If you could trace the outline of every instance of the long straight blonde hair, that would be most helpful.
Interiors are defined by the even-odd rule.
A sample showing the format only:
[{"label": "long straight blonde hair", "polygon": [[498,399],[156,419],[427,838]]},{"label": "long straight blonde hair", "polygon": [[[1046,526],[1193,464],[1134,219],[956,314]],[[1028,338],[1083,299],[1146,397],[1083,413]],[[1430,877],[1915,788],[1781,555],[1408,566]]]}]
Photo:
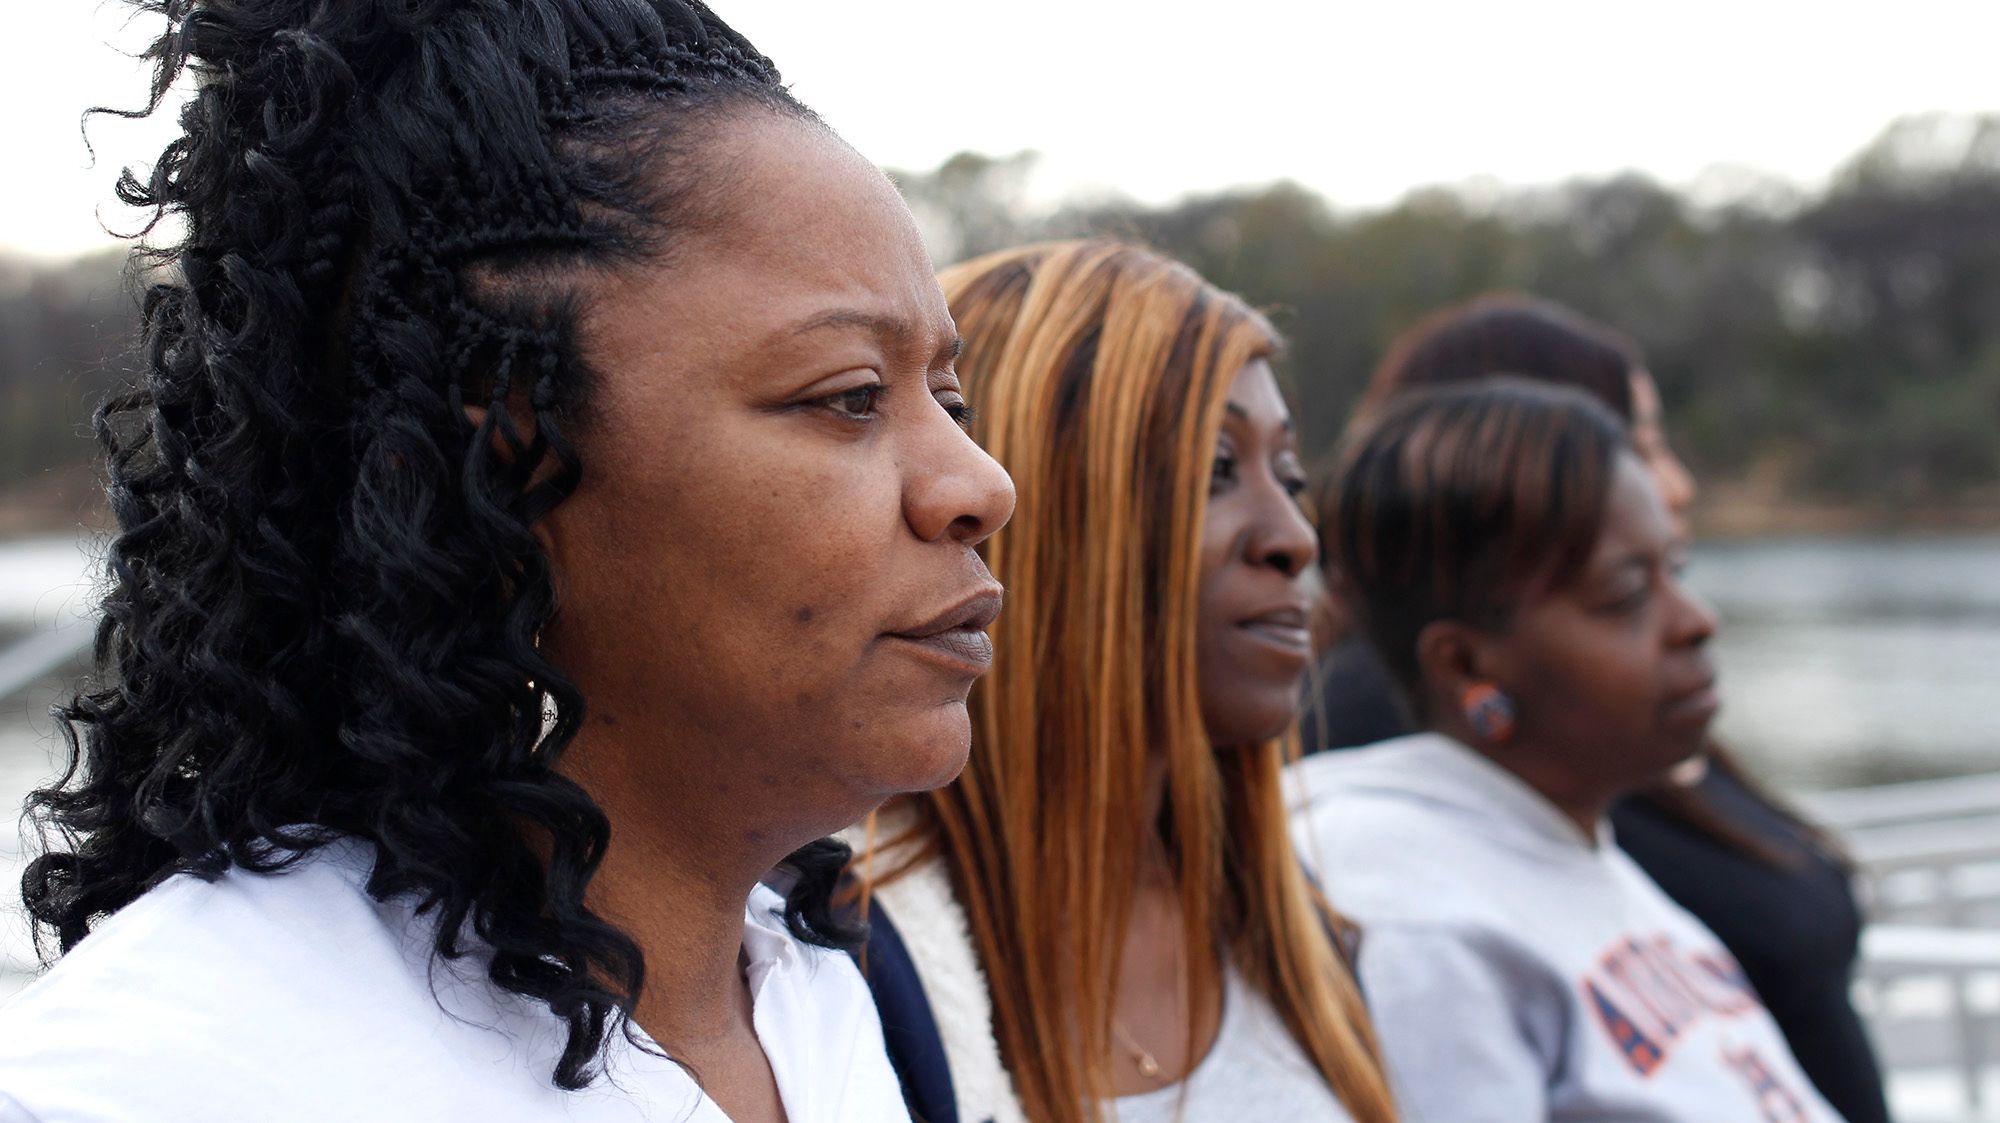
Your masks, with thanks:
[{"label": "long straight blonde hair", "polygon": [[[1100,240],[1046,244],[997,253],[946,270],[940,278],[967,347],[959,365],[977,412],[976,437],[1014,476],[1019,501],[1012,522],[982,548],[1009,601],[994,631],[996,664],[971,694],[974,746],[970,766],[951,787],[910,799],[910,830],[882,843],[879,882],[934,854],[943,860],[965,909],[991,991],[995,1034],[1021,1104],[1037,1123],[1095,1123],[1110,1096],[1113,991],[1142,849],[1156,831],[1165,843],[1184,916],[1188,994],[1217,993],[1224,956],[1272,1005],[1358,1123],[1385,1123],[1395,1117],[1364,1008],[1329,931],[1338,921],[1303,876],[1287,832],[1279,771],[1295,741],[1212,746],[1201,718],[1195,666],[1198,556],[1214,451],[1234,375],[1277,349],[1277,336],[1264,317],[1179,264],[1135,246]],[[1156,823],[1141,802],[1149,763],[1164,758],[1168,794]]]}]

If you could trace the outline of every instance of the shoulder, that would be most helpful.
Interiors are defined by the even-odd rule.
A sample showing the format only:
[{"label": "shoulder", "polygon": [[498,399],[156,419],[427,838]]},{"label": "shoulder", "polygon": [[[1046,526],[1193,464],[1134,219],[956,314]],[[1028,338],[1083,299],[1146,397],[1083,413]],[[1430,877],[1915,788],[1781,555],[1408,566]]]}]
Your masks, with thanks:
[{"label": "shoulder", "polygon": [[1489,900],[1490,885],[1483,875],[1494,859],[1492,845],[1466,830],[1463,821],[1430,807],[1388,794],[1357,790],[1323,802],[1292,818],[1293,837],[1303,863],[1336,908],[1367,927],[1386,922],[1429,923],[1475,928],[1482,920],[1500,921],[1501,902]]},{"label": "shoulder", "polygon": [[141,1035],[202,1021],[212,1012],[235,1023],[251,1015],[298,1007],[333,975],[350,984],[363,972],[375,986],[407,972],[404,951],[408,909],[374,902],[361,888],[366,850],[336,842],[281,872],[257,875],[233,868],[212,881],[184,873],[170,877],[110,917],[0,1011],[0,1021],[12,1026],[60,1028],[85,1019],[120,1018],[166,1009],[179,1011],[171,1024],[134,1020],[127,1029]]},{"label": "shoulder", "polygon": [[23,1110],[68,1119],[202,1119],[268,1116],[316,1119],[360,1109],[383,1081],[355,1077],[431,1068],[447,1084],[453,1066],[511,1067],[514,1039],[503,1028],[518,1013],[499,1001],[474,963],[430,964],[426,928],[404,903],[374,901],[363,889],[369,852],[342,841],[314,853],[285,872],[259,876],[234,869],[213,882],[176,875],[113,916],[0,1011],[0,1093],[15,1098]]},{"label": "shoulder", "polygon": [[1291,767],[1286,777],[1291,832],[1300,857],[1335,907],[1367,928],[1385,923],[1430,924],[1456,929],[1507,928],[1523,908],[1564,892],[1564,884],[1579,873],[1570,858],[1535,844],[1508,816],[1513,813],[1493,796],[1491,779],[1478,776],[1465,751],[1446,749],[1434,735],[1414,735],[1367,748],[1316,756]]},{"label": "shoulder", "polygon": [[1562,969],[1530,941],[1493,924],[1474,923],[1390,921],[1369,928],[1364,935],[1358,959],[1372,1004],[1394,992],[1458,994],[1470,1001],[1476,994],[1501,999],[1503,1005],[1564,996],[1568,980]]}]

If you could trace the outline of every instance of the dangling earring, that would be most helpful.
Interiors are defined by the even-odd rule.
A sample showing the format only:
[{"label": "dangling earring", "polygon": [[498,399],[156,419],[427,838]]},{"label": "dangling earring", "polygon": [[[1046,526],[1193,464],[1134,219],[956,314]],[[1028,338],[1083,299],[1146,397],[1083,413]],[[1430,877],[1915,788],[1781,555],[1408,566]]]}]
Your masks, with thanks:
[{"label": "dangling earring", "polygon": [[[540,731],[533,750],[534,754],[539,754],[557,725],[559,714],[555,697],[548,692],[540,689],[537,683],[530,681],[529,687],[536,695],[540,721]],[[531,636],[531,648],[539,654],[542,643],[542,632],[538,630]]]},{"label": "dangling earring", "polygon": [[1467,723],[1482,740],[1492,744],[1504,744],[1512,738],[1516,730],[1516,711],[1510,697],[1491,683],[1481,683],[1468,688],[1463,695],[1461,706]]}]

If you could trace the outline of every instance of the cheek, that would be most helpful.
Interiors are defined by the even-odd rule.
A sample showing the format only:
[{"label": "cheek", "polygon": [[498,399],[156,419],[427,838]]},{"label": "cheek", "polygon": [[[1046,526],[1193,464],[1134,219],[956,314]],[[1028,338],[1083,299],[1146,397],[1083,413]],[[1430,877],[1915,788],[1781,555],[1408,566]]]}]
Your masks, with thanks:
[{"label": "cheek", "polygon": [[792,681],[841,654],[833,649],[872,622],[861,619],[875,605],[870,578],[896,529],[899,517],[892,471],[864,471],[862,457],[833,455],[809,441],[769,440],[715,448],[700,469],[686,474],[694,482],[663,506],[656,533],[672,540],[661,544],[677,609],[707,652],[765,664],[763,673]]},{"label": "cheek", "polygon": [[1225,562],[1228,546],[1228,533],[1218,526],[1216,505],[1211,504],[1197,558],[1197,600],[1195,608],[1197,688],[1203,713],[1214,734],[1219,719],[1226,723],[1229,713],[1244,703],[1242,685],[1235,680],[1240,669],[1226,653],[1226,632],[1228,627],[1221,589],[1226,583]]},{"label": "cheek", "polygon": [[866,622],[871,558],[880,556],[899,516],[891,473],[862,471],[861,457],[829,455],[823,443],[789,437],[779,425],[730,426],[719,418],[679,426],[674,438],[631,442],[635,455],[607,459],[573,512],[558,511],[581,546],[569,585],[577,592],[563,612],[619,694],[673,696],[717,719],[777,700],[810,707],[830,690],[825,681],[853,663]]},{"label": "cheek", "polygon": [[1283,735],[1298,715],[1305,664],[1301,659],[1279,655],[1247,638],[1237,624],[1224,589],[1233,575],[1228,565],[1217,564],[1203,576],[1196,608],[1196,690],[1207,735],[1216,746],[1242,745]]},{"label": "cheek", "polygon": [[1528,666],[1521,689],[1525,718],[1557,725],[1589,726],[1579,731],[1582,736],[1606,736],[1650,722],[1656,688],[1655,667],[1647,637],[1626,621],[1587,620],[1570,622],[1558,639],[1537,645],[1537,655]]}]

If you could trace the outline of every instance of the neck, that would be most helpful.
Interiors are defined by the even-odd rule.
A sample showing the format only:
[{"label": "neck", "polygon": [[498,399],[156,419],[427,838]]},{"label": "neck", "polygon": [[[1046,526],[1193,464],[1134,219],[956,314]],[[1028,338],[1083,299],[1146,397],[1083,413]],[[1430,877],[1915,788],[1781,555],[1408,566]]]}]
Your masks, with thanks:
[{"label": "neck", "polygon": [[727,809],[745,806],[697,776],[647,777],[647,782],[618,768],[618,762],[645,760],[655,767],[662,758],[657,746],[616,743],[627,740],[593,728],[588,738],[581,731],[564,758],[564,770],[587,789],[613,823],[611,842],[587,893],[590,908],[636,941],[644,957],[647,978],[634,1019],[669,1052],[698,1051],[703,1043],[749,1029],[750,1004],[741,962],[745,905],[756,885],[791,849],[764,832],[727,816]]},{"label": "neck", "polygon": [[1549,766],[1542,757],[1524,754],[1515,760],[1511,746],[1498,753],[1487,754],[1507,768],[1545,798],[1576,827],[1586,845],[1595,849],[1598,842],[1598,833],[1614,799],[1610,794],[1580,789],[1572,777],[1559,768]]},{"label": "neck", "polygon": [[1595,849],[1598,842],[1598,832],[1611,806],[1620,793],[1601,791],[1579,780],[1572,771],[1555,762],[1552,754],[1529,741],[1517,740],[1501,746],[1488,745],[1471,730],[1461,725],[1457,728],[1441,727],[1436,730],[1471,748],[1516,776],[1544,798],[1575,827],[1586,845]]}]

